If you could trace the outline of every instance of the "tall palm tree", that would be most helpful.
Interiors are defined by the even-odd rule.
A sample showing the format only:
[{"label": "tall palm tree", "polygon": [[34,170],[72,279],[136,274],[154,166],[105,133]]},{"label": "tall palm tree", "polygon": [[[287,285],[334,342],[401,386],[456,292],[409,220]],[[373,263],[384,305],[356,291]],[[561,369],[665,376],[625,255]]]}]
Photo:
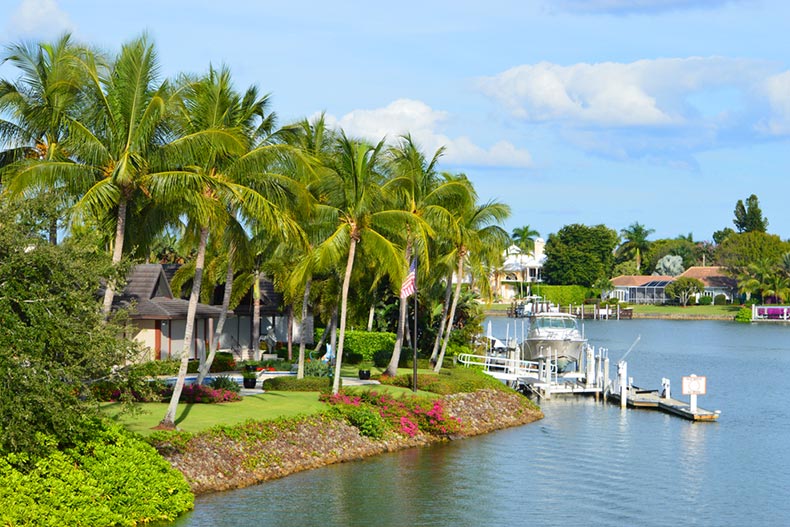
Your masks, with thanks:
[{"label": "tall palm tree", "polygon": [[67,134],[67,116],[76,114],[78,103],[78,94],[85,81],[79,64],[85,52],[84,48],[74,43],[69,35],[65,34],[53,43],[19,43],[8,46],[0,59],[1,63],[10,63],[22,72],[20,79],[13,83],[6,80],[0,81],[0,114],[7,113],[11,120],[0,119],[0,134],[11,147],[0,153],[0,167],[5,167],[0,177],[14,194],[45,193],[48,202],[56,206],[52,208],[49,229],[49,243],[56,244],[59,217],[69,203],[68,196],[56,181],[35,178],[15,177],[19,172],[24,172],[41,160],[63,162],[69,162],[69,156],[61,145]]},{"label": "tall palm tree", "polygon": [[637,272],[641,272],[641,255],[649,248],[650,242],[646,239],[654,232],[654,229],[649,229],[637,222],[634,222],[627,228],[621,230],[621,235],[624,240],[619,249],[622,254],[634,254],[636,262]]},{"label": "tall palm tree", "polygon": [[206,75],[197,79],[184,79],[179,89],[180,101],[175,123],[179,137],[162,150],[161,165],[174,164],[173,168],[153,173],[148,177],[150,187],[176,212],[186,216],[199,241],[195,264],[195,271],[189,303],[180,367],[172,398],[160,426],[164,428],[172,428],[193,342],[194,322],[201,285],[207,242],[211,230],[224,230],[234,211],[238,210],[257,222],[291,233],[296,229],[275,203],[240,181],[246,179],[251,171],[263,174],[269,154],[268,145],[255,147],[254,140],[264,125],[268,98],[259,96],[256,88],[250,88],[242,95],[234,90],[228,68],[210,69]]},{"label": "tall palm tree", "polygon": [[[468,196],[466,185],[460,181],[442,179],[437,170],[438,162],[444,151],[442,147],[428,160],[410,135],[404,135],[395,147],[390,150],[390,160],[393,176],[384,186],[395,196],[399,207],[416,216],[418,228],[406,228],[404,261],[409,262],[417,255],[418,249],[423,248],[419,261],[419,274],[429,272],[430,264],[425,248],[429,237],[433,235],[434,229],[446,229],[452,225],[452,215],[448,209],[454,209],[465,201]],[[393,353],[384,374],[392,376],[396,375],[404,338],[408,299],[401,296],[399,304],[399,319]]]},{"label": "tall palm tree", "polygon": [[530,225],[525,225],[513,229],[511,236],[514,243],[520,248],[527,253],[533,252],[535,247],[535,238],[540,236],[539,232],[531,228]]},{"label": "tall palm tree", "polygon": [[[449,236],[453,247],[451,255],[456,261],[455,277],[456,281],[455,289],[448,317],[448,328],[434,368],[435,373],[440,371],[450,338],[456,309],[461,291],[461,285],[464,277],[465,263],[470,252],[481,253],[491,252],[490,258],[496,258],[510,240],[506,231],[498,225],[510,215],[510,209],[508,205],[492,201],[482,204],[474,204],[476,200],[472,200],[473,205],[459,211],[452,231]],[[470,184],[469,189],[470,195],[475,196],[474,191]]]},{"label": "tall palm tree", "polygon": [[333,211],[335,229],[316,250],[318,268],[325,268],[342,260],[344,253],[346,258],[345,271],[341,291],[339,330],[339,339],[335,356],[335,368],[332,392],[338,392],[346,326],[349,287],[358,245],[362,245],[367,256],[376,261],[381,272],[392,277],[401,277],[403,267],[402,250],[391,241],[386,234],[410,224],[412,220],[410,212],[386,208],[388,201],[382,186],[384,176],[382,159],[383,141],[374,146],[358,140],[349,139],[343,131],[336,145],[336,150],[331,163],[332,172],[321,179],[313,188],[315,195],[326,197],[326,203]]}]

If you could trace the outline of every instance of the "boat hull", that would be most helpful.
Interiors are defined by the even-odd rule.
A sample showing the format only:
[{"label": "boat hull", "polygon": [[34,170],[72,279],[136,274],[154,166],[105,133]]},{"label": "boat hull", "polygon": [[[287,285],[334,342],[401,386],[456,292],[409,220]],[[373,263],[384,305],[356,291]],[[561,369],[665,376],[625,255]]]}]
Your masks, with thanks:
[{"label": "boat hull", "polygon": [[527,338],[522,346],[522,360],[526,360],[533,361],[543,359],[562,359],[568,362],[577,362],[581,359],[586,339],[566,339],[560,340],[554,339],[532,338]]}]

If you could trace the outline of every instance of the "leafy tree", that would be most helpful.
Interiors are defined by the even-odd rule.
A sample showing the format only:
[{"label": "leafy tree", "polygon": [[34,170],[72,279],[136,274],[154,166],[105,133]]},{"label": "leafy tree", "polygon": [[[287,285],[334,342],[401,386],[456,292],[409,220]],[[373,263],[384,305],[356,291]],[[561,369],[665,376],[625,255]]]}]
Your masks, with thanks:
[{"label": "leafy tree", "polygon": [[544,274],[549,284],[566,285],[582,285],[590,287],[600,278],[609,276],[613,267],[613,253],[618,241],[617,233],[603,225],[591,227],[580,224],[574,224],[563,227],[555,234],[550,235],[546,245],[546,261],[543,268]]},{"label": "leafy tree", "polygon": [[770,262],[771,266],[778,265],[783,254],[790,251],[790,243],[782,241],[779,236],[757,231],[736,233],[728,237],[717,249],[717,254],[720,264],[728,268],[731,273],[736,275],[744,271],[750,263],[766,260]]},{"label": "leafy tree", "polygon": [[735,233],[735,231],[729,227],[725,227],[724,229],[713,232],[713,240],[716,245],[721,245],[730,235]]},{"label": "leafy tree", "polygon": [[646,238],[655,231],[653,229],[649,229],[637,222],[633,222],[628,228],[621,230],[621,235],[624,240],[619,249],[619,253],[627,255],[633,254],[636,261],[637,272],[641,272],[641,255],[649,248],[650,243]]},{"label": "leafy tree", "polygon": [[115,325],[105,325],[96,296],[102,277],[109,278],[111,266],[108,257],[96,253],[90,243],[81,243],[72,239],[54,247],[16,223],[16,211],[0,204],[0,350],[0,453],[24,453],[39,457],[56,448],[65,448],[86,437],[99,413],[90,391],[90,384],[111,374],[115,366],[133,358],[134,344],[118,337],[122,331]]},{"label": "leafy tree", "polygon": [[698,279],[687,277],[680,277],[665,287],[665,292],[669,297],[677,299],[685,308],[692,295],[701,294],[704,290],[704,284]]},{"label": "leafy tree", "polygon": [[683,273],[684,269],[683,264],[683,259],[681,256],[669,254],[660,259],[657,265],[656,264],[655,274],[663,276],[677,276]]},{"label": "leafy tree", "polygon": [[733,221],[738,232],[767,232],[768,221],[762,214],[757,196],[753,194],[747,198],[745,206],[742,200],[738,200],[734,212],[735,217]]},{"label": "leafy tree", "polygon": [[533,229],[528,225],[524,225],[524,226],[513,229],[511,237],[515,245],[516,245],[524,251],[528,253],[534,251],[535,238],[540,236],[539,232]]}]

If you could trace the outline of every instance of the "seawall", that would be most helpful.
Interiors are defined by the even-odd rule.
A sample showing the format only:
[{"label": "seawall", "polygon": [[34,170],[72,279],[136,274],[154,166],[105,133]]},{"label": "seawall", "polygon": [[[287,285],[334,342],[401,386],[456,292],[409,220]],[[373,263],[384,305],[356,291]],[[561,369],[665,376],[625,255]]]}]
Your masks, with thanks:
[{"label": "seawall", "polygon": [[[155,444],[156,448],[174,467],[183,473],[195,494],[201,494],[239,488],[286,476],[301,471],[448,440],[420,433],[411,438],[392,432],[379,441],[360,435],[358,429],[339,420],[321,414],[304,418],[255,423],[244,428],[228,429],[222,432],[203,432],[180,441],[176,435],[171,442]],[[461,419],[461,433],[452,439],[459,439],[529,423],[542,418],[542,412],[526,398],[517,393],[492,390],[481,390],[471,393],[455,394],[443,397],[446,414]]]}]

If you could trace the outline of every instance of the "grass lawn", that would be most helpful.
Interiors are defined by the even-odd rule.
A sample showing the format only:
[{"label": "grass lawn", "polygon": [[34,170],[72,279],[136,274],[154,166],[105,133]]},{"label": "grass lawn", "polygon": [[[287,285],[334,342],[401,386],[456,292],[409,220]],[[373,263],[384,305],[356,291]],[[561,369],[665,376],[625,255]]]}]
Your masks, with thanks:
[{"label": "grass lawn", "polygon": [[714,305],[702,306],[698,305],[685,307],[679,306],[653,305],[630,305],[633,309],[634,313],[648,315],[652,314],[661,315],[677,315],[681,316],[688,315],[694,315],[717,316],[734,317],[740,309],[740,305]]},{"label": "grass lawn", "polygon": [[[320,412],[327,407],[318,400],[319,392],[279,392],[274,391],[245,396],[240,402],[214,404],[179,404],[175,422],[179,429],[189,432],[198,432],[216,425],[231,425],[240,423],[250,419],[257,420],[266,420]],[[145,403],[136,405],[140,411],[134,414],[127,413],[120,415],[121,403],[104,403],[101,410],[110,418],[124,425],[128,430],[147,436],[154,432],[153,428],[161,421],[167,410],[167,403]],[[348,391],[370,389],[391,394],[397,397],[403,394],[412,394],[411,390],[394,386],[374,385],[347,387]],[[416,395],[428,397],[438,397],[430,392],[418,391]]]},{"label": "grass lawn", "polygon": [[[371,375],[380,375],[384,372],[386,368],[381,368],[377,367],[371,362],[365,362],[355,365],[349,365],[345,364],[341,365],[341,377],[358,377],[358,370],[370,370]],[[412,368],[398,368],[397,375],[411,375],[413,372]],[[422,374],[432,374],[434,370],[421,368],[418,367],[418,376]]]}]

